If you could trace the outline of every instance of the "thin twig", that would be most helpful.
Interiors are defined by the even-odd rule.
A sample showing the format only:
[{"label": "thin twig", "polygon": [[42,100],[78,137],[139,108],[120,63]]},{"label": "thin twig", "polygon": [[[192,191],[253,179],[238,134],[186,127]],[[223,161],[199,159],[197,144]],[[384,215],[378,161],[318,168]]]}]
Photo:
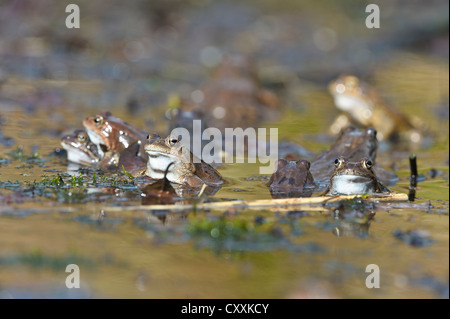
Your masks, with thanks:
[{"label": "thin twig", "polygon": [[[234,208],[239,209],[263,209],[295,207],[307,210],[317,210],[325,203],[330,203],[337,202],[348,199],[352,199],[358,196],[352,195],[344,195],[346,196],[326,197],[294,198],[284,199],[255,200],[253,201],[231,201],[200,203],[196,203],[195,210],[209,210]],[[114,211],[140,210],[151,211],[161,210],[170,211],[186,211],[191,210],[195,207],[192,204],[177,203],[173,205],[143,205],[105,208],[105,210]],[[401,193],[392,193],[387,195],[373,196],[368,196],[363,199],[374,202],[395,201],[408,201],[408,195]]]},{"label": "thin twig", "polygon": [[417,158],[415,154],[411,154],[409,158],[410,166],[410,182],[408,198],[410,201],[414,201],[415,199],[417,183],[417,174],[418,176],[417,167]]},{"label": "thin twig", "polygon": [[409,158],[410,166],[410,186],[412,187],[416,187],[417,185],[417,174],[418,176],[417,167],[417,158],[415,154],[411,154]]}]

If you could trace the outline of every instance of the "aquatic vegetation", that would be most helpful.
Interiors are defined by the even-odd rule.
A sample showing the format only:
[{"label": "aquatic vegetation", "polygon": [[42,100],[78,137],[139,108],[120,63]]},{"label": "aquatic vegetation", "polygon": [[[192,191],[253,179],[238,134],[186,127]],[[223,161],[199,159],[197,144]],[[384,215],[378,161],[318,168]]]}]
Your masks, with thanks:
[{"label": "aquatic vegetation", "polygon": [[2,188],[10,190],[15,190],[15,191],[19,190],[23,183],[19,182],[18,181],[14,182],[9,181],[3,182],[0,181],[0,188]]},{"label": "aquatic vegetation", "polygon": [[35,268],[46,268],[50,269],[54,271],[60,271],[65,269],[68,264],[76,263],[76,264],[90,268],[96,267],[98,265],[98,261],[75,254],[70,253],[60,256],[47,255],[38,249],[29,252],[20,254],[0,255],[0,266],[5,267],[11,267],[19,265],[24,265],[29,266]]},{"label": "aquatic vegetation", "polygon": [[28,252],[16,254],[4,254],[0,255],[0,267],[7,267],[28,266],[37,269],[48,269],[59,272],[64,271],[69,264],[77,264],[78,266],[88,270],[92,270],[103,265],[114,265],[120,267],[126,267],[126,263],[107,253],[102,254],[101,256],[96,258],[86,257],[79,253],[70,252],[60,255],[48,254],[39,249],[35,249]]},{"label": "aquatic vegetation", "polygon": [[124,165],[122,165],[122,170],[123,174],[125,174],[132,182],[135,178],[133,175],[126,171]]},{"label": "aquatic vegetation", "polygon": [[23,162],[29,164],[36,164],[39,166],[43,166],[43,163],[48,161],[48,159],[40,157],[40,153],[36,151],[29,155],[25,154],[22,146],[17,146],[15,150],[12,151],[7,153],[12,159],[13,160]]},{"label": "aquatic vegetation", "polygon": [[7,164],[8,164],[12,161],[10,159],[4,158],[0,158],[0,166]]},{"label": "aquatic vegetation", "polygon": [[91,176],[91,171],[86,171],[84,176],[80,171],[78,174],[70,175],[66,173],[57,174],[50,176],[44,175],[40,181],[10,182],[12,181],[0,182],[0,188],[21,192],[27,198],[32,200],[41,197],[65,203],[77,203],[94,202],[100,200],[104,200],[108,198],[114,198],[114,192],[104,191],[110,189],[117,189],[122,192],[131,191],[137,191],[137,187],[129,177],[125,179],[119,176],[115,175],[108,176],[102,173],[97,175],[95,171]]}]

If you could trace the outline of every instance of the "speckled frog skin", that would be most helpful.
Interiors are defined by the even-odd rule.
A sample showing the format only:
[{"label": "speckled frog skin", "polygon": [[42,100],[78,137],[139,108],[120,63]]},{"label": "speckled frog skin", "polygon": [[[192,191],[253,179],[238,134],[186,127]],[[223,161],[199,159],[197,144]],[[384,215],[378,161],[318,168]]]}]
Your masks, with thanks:
[{"label": "speckled frog skin", "polygon": [[131,124],[124,121],[114,116],[109,112],[103,112],[95,116],[90,116],[83,121],[83,124],[90,139],[98,148],[100,153],[104,160],[105,164],[117,165],[119,161],[120,153],[131,145],[137,142],[140,146],[138,156],[146,157],[143,147],[146,141],[148,133],[135,127]]},{"label": "speckled frog skin", "polygon": [[307,197],[311,196],[316,186],[312,175],[309,170],[310,166],[310,162],[305,160],[292,161],[288,161],[284,159],[279,159],[277,165],[277,170],[272,175],[268,183],[269,189],[273,198],[298,197]]}]

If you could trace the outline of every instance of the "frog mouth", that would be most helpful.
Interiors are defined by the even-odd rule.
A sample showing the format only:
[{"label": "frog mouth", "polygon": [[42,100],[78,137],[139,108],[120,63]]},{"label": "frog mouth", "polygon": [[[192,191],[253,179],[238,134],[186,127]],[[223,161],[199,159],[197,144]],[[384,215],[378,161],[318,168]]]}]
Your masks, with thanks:
[{"label": "frog mouth", "polygon": [[91,165],[99,161],[98,160],[93,154],[92,155],[89,151],[85,151],[81,149],[70,144],[62,144],[63,148],[67,151],[67,157],[70,162],[87,165]]},{"label": "frog mouth", "polygon": [[[160,161],[165,162],[170,165],[170,162],[185,162],[182,157],[172,154],[166,152],[162,152],[158,150],[151,150],[147,148],[144,148],[149,158],[153,161]],[[186,163],[188,162],[187,160]]]},{"label": "frog mouth", "polygon": [[368,180],[372,179],[371,178],[367,176],[367,172],[371,172],[368,170],[362,170],[357,168],[359,167],[351,167],[351,165],[349,165],[350,167],[343,169],[340,170],[334,174],[334,177],[343,176],[348,176],[365,178]]},{"label": "frog mouth", "polygon": [[371,194],[375,192],[376,184],[372,179],[364,176],[358,175],[338,175],[333,177],[331,184],[330,191],[331,195],[339,195],[337,194],[346,195],[358,195]]}]

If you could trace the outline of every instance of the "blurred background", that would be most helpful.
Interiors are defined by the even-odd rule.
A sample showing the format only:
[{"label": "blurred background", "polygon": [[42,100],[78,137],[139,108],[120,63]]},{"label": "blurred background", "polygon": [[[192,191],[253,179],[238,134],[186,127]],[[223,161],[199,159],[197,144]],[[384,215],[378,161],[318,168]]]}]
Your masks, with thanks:
[{"label": "blurred background", "polygon": [[0,2],[0,95],[3,103],[18,103],[28,110],[93,107],[98,108],[122,106],[149,116],[149,108],[164,105],[170,92],[187,95],[197,86],[207,80],[209,73],[227,53],[237,53],[249,55],[257,61],[262,82],[279,90],[290,86],[289,94],[293,95],[284,102],[298,108],[301,103],[308,103],[297,96],[301,93],[300,80],[323,87],[340,73],[352,73],[370,81],[402,108],[409,97],[396,95],[394,89],[422,91],[422,108],[437,108],[448,99],[448,73],[445,64],[448,60],[448,1],[378,1],[381,13],[381,29],[369,29],[365,27],[365,7],[369,2],[357,0],[341,2],[329,1],[226,1],[188,0],[109,2],[76,1],[80,11],[80,29],[69,29],[65,27],[67,1],[40,1],[14,0]]},{"label": "blurred background", "polygon": [[[34,297],[81,298],[89,297],[220,298],[448,298],[448,244],[449,4],[448,0],[412,1],[389,0],[376,1],[381,13],[380,29],[366,29],[366,6],[374,1],[225,0],[103,1],[0,0],[0,202],[3,206],[0,210],[0,297]],[[280,139],[299,143],[312,152],[326,150],[335,138],[329,131],[330,125],[339,113],[327,89],[327,84],[341,74],[354,74],[373,85],[395,109],[422,118],[430,129],[429,141],[417,150],[419,170],[427,179],[419,185],[417,209],[383,210],[369,227],[370,222],[343,227],[352,235],[338,239],[332,232],[336,221],[325,213],[286,212],[228,212],[205,213],[162,219],[142,212],[114,213],[102,212],[103,202],[119,204],[121,190],[95,197],[95,201],[73,204],[52,195],[39,196],[25,183],[67,170],[67,162],[39,165],[6,155],[21,146],[26,154],[38,153],[45,157],[59,147],[61,136],[78,128],[85,117],[107,110],[139,127],[164,134],[168,128],[164,115],[173,97],[191,98],[192,91],[204,84],[225,55],[234,53],[247,55],[256,61],[262,85],[274,91],[282,99],[282,115],[264,126],[278,127]],[[259,166],[228,165],[221,170],[229,183],[217,193],[216,198],[237,199],[266,199],[271,197],[262,179],[253,177]],[[394,154],[379,152],[379,164],[396,171],[401,179],[394,190],[408,193],[409,153]],[[397,229],[426,229],[434,241],[433,245],[417,248],[400,241],[391,234]],[[365,265],[376,262],[382,268],[386,279],[378,291],[366,289],[361,280]],[[82,289],[68,291],[63,284],[66,274],[61,270],[69,263],[78,263],[83,270]],[[66,29],[66,5],[76,3],[80,9],[80,29]],[[219,239],[211,237],[216,229],[232,229]],[[421,206],[432,202],[431,214]],[[54,206],[71,214],[55,213]],[[436,180],[428,173],[437,171]],[[13,196],[10,190],[21,190]]]}]

